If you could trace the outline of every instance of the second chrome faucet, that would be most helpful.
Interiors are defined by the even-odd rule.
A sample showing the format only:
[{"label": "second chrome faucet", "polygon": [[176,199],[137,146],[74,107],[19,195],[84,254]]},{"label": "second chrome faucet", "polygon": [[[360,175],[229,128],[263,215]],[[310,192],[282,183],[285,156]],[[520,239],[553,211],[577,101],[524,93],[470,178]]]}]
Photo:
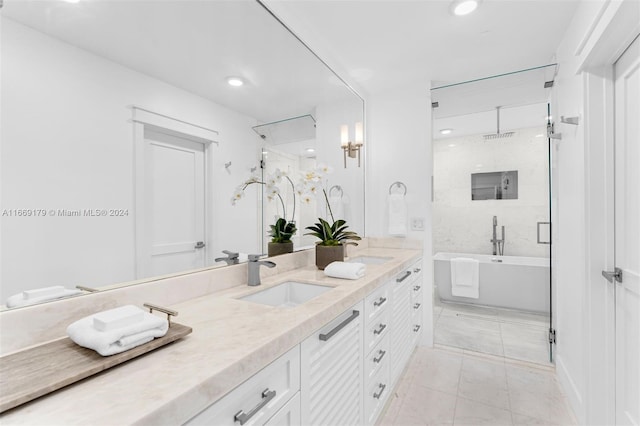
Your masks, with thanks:
[{"label": "second chrome faucet", "polygon": [[254,254],[248,256],[248,286],[257,286],[261,284],[260,273],[260,266],[265,266],[271,268],[275,267],[276,265],[274,262],[266,260],[260,260],[262,255]]}]

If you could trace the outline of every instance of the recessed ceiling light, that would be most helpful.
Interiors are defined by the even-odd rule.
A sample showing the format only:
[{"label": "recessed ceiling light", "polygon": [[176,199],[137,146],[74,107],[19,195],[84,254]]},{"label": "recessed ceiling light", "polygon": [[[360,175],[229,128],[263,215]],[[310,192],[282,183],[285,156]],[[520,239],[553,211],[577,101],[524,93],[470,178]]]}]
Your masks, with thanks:
[{"label": "recessed ceiling light", "polygon": [[457,145],[453,144],[450,144],[447,146],[451,147],[455,147]]},{"label": "recessed ceiling light", "polygon": [[454,129],[447,128],[449,129],[441,129],[440,132],[443,136],[444,135],[451,134],[453,130]]},{"label": "recessed ceiling light", "polygon": [[474,11],[478,6],[479,0],[457,0],[452,3],[451,9],[456,16],[461,16],[466,15]]},{"label": "recessed ceiling light", "polygon": [[72,4],[79,3],[80,0],[63,0],[66,1],[68,3],[74,3]]},{"label": "recessed ceiling light", "polygon": [[534,137],[538,138],[543,137],[543,134],[538,134]]},{"label": "recessed ceiling light", "polygon": [[483,167],[483,165],[481,164],[476,164],[476,167],[479,168]]},{"label": "recessed ceiling light", "polygon": [[315,152],[315,149],[311,148],[307,148],[306,151],[306,152],[311,153]]},{"label": "recessed ceiling light", "polygon": [[228,77],[227,79],[227,83],[232,86],[237,87],[243,86],[244,82],[241,78],[237,77]]}]

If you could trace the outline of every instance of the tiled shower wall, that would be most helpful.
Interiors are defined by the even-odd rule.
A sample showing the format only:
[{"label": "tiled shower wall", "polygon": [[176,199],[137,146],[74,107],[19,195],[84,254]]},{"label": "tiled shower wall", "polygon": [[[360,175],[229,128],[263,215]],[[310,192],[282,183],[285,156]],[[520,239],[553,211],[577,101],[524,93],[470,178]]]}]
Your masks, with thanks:
[{"label": "tiled shower wall", "polygon": [[[434,155],[433,253],[442,252],[492,254],[492,216],[498,216],[498,238],[500,238],[500,226],[505,226],[505,242],[504,255],[519,256],[549,257],[549,246],[537,243],[537,222],[548,222],[548,162],[546,128],[535,128],[517,129],[512,137],[485,141],[481,135],[435,140],[433,145]],[[471,174],[503,171],[518,170],[518,200],[471,200]],[[548,240],[548,228],[541,228],[543,239]]]}]

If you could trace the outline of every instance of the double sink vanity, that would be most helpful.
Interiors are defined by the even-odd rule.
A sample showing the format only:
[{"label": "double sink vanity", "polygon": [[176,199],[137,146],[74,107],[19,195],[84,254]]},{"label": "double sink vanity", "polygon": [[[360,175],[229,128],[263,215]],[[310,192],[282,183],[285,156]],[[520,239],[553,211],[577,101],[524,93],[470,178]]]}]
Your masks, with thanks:
[{"label": "double sink vanity", "polygon": [[[367,274],[359,280],[345,280],[327,277],[314,266],[313,249],[272,258],[278,267],[262,270],[262,286],[247,287],[247,264],[163,279],[140,286],[119,289],[78,299],[56,302],[67,304],[68,319],[99,311],[100,307],[145,301],[161,303],[179,312],[178,322],[193,328],[193,333],[176,342],[11,410],[0,415],[1,424],[213,424],[217,425],[272,424],[374,424],[383,410],[421,334],[423,321],[423,277],[420,245],[383,239],[368,239],[347,260],[367,263]],[[45,307],[37,306],[5,314],[0,323],[2,334],[29,312],[41,321],[51,321]],[[65,320],[51,325],[64,331]],[[35,327],[33,317],[25,327]],[[94,304],[85,302],[94,297]]]}]

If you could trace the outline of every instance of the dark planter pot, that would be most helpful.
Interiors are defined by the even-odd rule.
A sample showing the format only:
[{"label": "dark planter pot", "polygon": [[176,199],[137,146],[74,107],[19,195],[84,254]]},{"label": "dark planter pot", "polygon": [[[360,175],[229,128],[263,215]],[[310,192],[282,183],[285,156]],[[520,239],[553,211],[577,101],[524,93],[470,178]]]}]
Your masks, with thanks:
[{"label": "dark planter pot", "polygon": [[317,244],[316,247],[316,265],[319,270],[324,270],[326,266],[335,261],[344,261],[344,245],[330,246],[325,246]]},{"label": "dark planter pot", "polygon": [[290,242],[280,243],[268,242],[268,256],[271,257],[293,252],[293,242],[289,241]]}]

